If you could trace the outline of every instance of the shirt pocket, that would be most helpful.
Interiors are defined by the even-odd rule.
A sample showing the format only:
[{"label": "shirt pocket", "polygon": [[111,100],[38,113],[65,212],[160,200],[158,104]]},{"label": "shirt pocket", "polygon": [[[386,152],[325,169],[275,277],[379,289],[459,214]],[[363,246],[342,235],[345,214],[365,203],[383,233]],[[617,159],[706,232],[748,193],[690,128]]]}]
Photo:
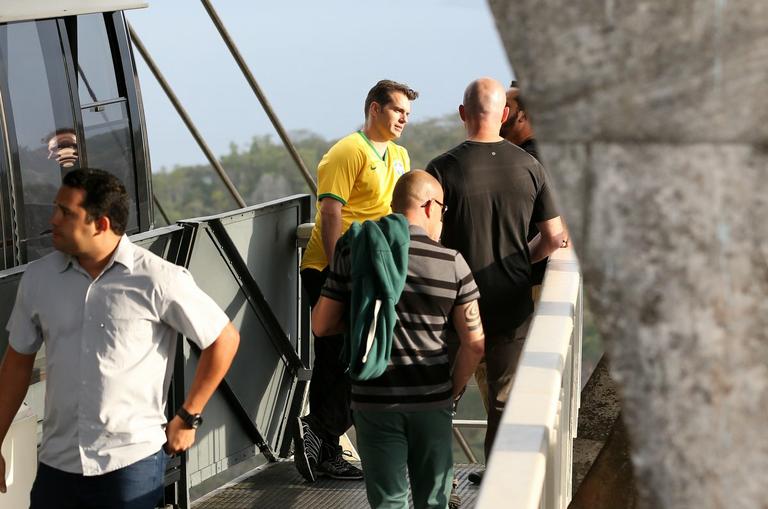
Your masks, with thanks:
[{"label": "shirt pocket", "polygon": [[103,332],[103,343],[98,346],[101,361],[107,366],[122,367],[139,365],[156,346],[156,340],[155,328],[157,320],[150,302],[142,297],[136,292],[127,292],[118,294],[108,295],[105,300],[106,307],[100,328]]},{"label": "shirt pocket", "polygon": [[98,346],[100,361],[105,368],[113,367],[122,368],[141,365],[143,360],[156,348],[153,322],[149,320],[138,318],[134,319],[120,318],[113,318],[103,323],[103,343]]}]

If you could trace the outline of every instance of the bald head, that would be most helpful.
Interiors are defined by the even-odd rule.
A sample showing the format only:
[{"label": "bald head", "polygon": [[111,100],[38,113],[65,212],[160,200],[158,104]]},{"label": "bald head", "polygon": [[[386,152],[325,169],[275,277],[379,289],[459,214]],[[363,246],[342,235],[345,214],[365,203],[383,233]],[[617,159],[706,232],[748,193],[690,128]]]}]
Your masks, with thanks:
[{"label": "bald head", "polygon": [[506,96],[504,86],[499,82],[491,78],[480,78],[469,84],[464,93],[463,105],[466,116],[471,119],[486,119],[501,122],[503,113],[506,103]]},{"label": "bald head", "polygon": [[439,183],[433,176],[422,170],[412,170],[399,178],[393,192],[392,205],[392,211],[403,214],[419,208],[428,200],[438,198],[442,198],[442,189]]}]

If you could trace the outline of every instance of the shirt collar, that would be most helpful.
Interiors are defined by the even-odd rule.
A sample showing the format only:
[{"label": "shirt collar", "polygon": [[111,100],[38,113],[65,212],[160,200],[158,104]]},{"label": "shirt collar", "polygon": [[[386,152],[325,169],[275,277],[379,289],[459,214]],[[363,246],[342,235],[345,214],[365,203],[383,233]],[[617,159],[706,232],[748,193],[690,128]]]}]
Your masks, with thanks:
[{"label": "shirt collar", "polygon": [[[108,270],[114,263],[119,263],[127,269],[128,273],[132,273],[134,268],[134,246],[127,235],[123,234],[113,255],[105,267],[104,271]],[[60,258],[59,267],[59,272],[63,272],[78,261],[74,256],[58,251],[57,252]]]},{"label": "shirt collar", "polygon": [[428,234],[425,229],[420,226],[413,224],[409,224],[409,232],[413,234],[428,236]]},{"label": "shirt collar", "polygon": [[129,273],[133,273],[135,257],[134,256],[135,247],[126,234],[123,234],[113,257],[108,266],[116,262],[119,263],[125,267]]}]

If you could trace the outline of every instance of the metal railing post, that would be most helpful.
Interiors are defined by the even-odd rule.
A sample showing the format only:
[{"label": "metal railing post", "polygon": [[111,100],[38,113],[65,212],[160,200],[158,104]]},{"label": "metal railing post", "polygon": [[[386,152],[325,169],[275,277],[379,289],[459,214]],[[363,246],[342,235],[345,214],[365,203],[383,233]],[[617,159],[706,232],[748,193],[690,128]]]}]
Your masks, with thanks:
[{"label": "metal railing post", "polygon": [[317,195],[317,187],[315,182],[305,165],[300,155],[294,146],[270,104],[224,25],[213,6],[209,0],[201,0],[204,7],[226,45],[271,122],[289,153],[293,159],[313,194]]},{"label": "metal railing post", "polygon": [[168,98],[211,165],[217,173],[233,198],[240,208],[245,208],[247,205],[237,190],[224,169],[219,162],[184,108],[167,81],[152,58],[130,23],[127,23],[128,29],[131,39]]}]

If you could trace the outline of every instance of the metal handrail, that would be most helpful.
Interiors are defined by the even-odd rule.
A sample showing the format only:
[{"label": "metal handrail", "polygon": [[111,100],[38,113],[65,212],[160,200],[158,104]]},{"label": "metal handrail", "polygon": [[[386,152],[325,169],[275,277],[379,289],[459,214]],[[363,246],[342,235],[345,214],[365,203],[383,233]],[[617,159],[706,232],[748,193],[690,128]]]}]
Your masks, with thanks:
[{"label": "metal handrail", "polygon": [[311,191],[313,195],[317,195],[317,185],[301,157],[261,88],[230,35],[212,4],[209,0],[201,0],[204,7],[245,78],[271,122],[276,131]]}]

